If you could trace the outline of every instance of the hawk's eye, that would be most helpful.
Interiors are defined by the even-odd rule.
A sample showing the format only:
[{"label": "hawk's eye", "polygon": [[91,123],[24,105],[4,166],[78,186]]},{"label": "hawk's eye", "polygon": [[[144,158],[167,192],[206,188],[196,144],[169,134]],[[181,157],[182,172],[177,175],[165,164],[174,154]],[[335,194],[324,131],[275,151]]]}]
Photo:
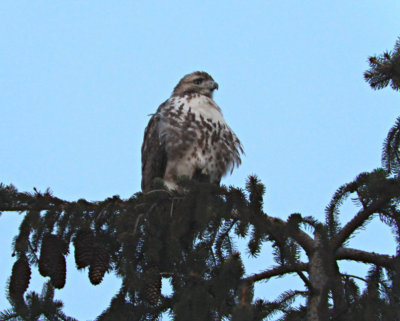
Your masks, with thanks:
[{"label": "hawk's eye", "polygon": [[198,78],[193,81],[193,82],[198,85],[202,83],[203,81],[203,79],[202,78]]}]

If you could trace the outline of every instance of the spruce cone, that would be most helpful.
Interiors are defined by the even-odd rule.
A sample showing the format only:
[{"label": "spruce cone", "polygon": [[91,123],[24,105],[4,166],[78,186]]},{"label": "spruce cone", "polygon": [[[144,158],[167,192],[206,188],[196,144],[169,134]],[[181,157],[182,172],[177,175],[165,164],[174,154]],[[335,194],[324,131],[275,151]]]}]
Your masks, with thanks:
[{"label": "spruce cone", "polygon": [[94,237],[93,232],[89,229],[83,229],[78,231],[76,235],[74,240],[75,254],[75,261],[78,269],[84,268],[90,264],[92,260],[93,254],[93,249]]},{"label": "spruce cone", "polygon": [[108,252],[105,248],[101,246],[97,246],[94,250],[92,261],[89,268],[89,278],[92,284],[95,285],[99,284],[102,280],[104,276],[104,275],[109,268],[110,262],[110,257]]},{"label": "spruce cone", "polygon": [[39,271],[42,276],[51,276],[54,272],[54,267],[59,255],[62,255],[62,242],[56,235],[48,234],[43,237],[40,254],[39,263]]},{"label": "spruce cone", "polygon": [[161,296],[161,285],[162,287],[160,272],[158,268],[153,266],[153,267],[148,268],[144,273],[144,280],[146,284],[145,286],[144,293],[144,297],[151,305],[155,305],[158,303],[159,299]]},{"label": "spruce cone", "polygon": [[31,271],[30,266],[26,257],[22,256],[14,263],[10,280],[9,287],[9,296],[14,300],[22,300],[23,296],[29,285],[30,280],[31,276]]},{"label": "spruce cone", "polygon": [[48,234],[43,237],[39,261],[39,271],[42,276],[49,276],[54,287],[59,289],[64,287],[66,278],[66,263],[64,255],[63,255],[66,251],[64,242],[58,237],[56,235]]},{"label": "spruce cone", "polygon": [[51,276],[51,282],[54,287],[58,289],[60,289],[64,287],[66,280],[66,261],[64,255],[60,254],[60,256],[59,254],[54,262],[54,271],[52,275]]}]

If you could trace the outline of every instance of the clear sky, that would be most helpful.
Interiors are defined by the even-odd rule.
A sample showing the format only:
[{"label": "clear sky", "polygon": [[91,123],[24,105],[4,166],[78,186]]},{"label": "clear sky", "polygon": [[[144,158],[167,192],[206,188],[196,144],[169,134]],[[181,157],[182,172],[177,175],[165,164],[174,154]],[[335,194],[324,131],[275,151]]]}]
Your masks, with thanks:
[{"label": "clear sky", "polygon": [[[374,92],[363,80],[362,74],[368,68],[367,57],[392,48],[400,33],[399,0],[385,1],[255,1],[27,1],[1,0],[0,9],[0,182],[14,184],[20,191],[45,190],[48,186],[59,198],[98,200],[117,194],[125,198],[140,190],[140,150],[144,129],[151,113],[166,99],[182,75],[198,70],[208,71],[220,85],[214,99],[222,109],[226,119],[243,143],[246,152],[242,166],[222,182],[243,187],[247,176],[256,173],[266,185],[265,211],[271,215],[285,218],[295,211],[324,220],[324,209],[337,188],[355,177],[358,173],[379,167],[382,142],[399,113],[399,94],[390,89]],[[100,286],[91,286],[85,272],[75,272],[74,263],[69,260],[66,288],[56,293],[65,303],[65,313],[81,320],[92,320],[106,307],[120,285],[119,280],[109,274]],[[0,219],[0,290],[2,295],[13,263],[11,244],[20,220],[17,213],[4,213]],[[350,245],[393,255],[395,247],[389,230],[376,221],[370,231],[360,232]],[[258,272],[272,264],[268,248],[258,261],[247,266],[247,273]],[[259,296],[271,299],[283,289],[274,286],[283,280],[262,285],[256,292]],[[35,274],[31,289],[40,291],[41,277]],[[5,297],[0,295],[0,310],[9,307]],[[349,205],[343,219],[351,217],[354,209]]]}]

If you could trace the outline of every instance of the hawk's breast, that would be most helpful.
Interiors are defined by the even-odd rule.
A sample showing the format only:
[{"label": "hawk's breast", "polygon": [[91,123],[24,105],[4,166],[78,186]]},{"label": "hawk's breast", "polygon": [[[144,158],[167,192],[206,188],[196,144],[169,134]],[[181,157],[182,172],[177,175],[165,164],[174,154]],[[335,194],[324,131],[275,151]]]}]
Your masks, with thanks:
[{"label": "hawk's breast", "polygon": [[164,105],[162,109],[158,111],[161,117],[159,128],[160,138],[165,144],[168,157],[168,162],[176,162],[176,167],[178,170],[177,176],[180,176],[179,169],[181,168],[182,175],[187,175],[189,173],[200,169],[203,174],[209,175],[212,181],[218,181],[228,171],[240,164],[240,156],[239,151],[243,151],[238,139],[226,123],[220,109],[213,100],[205,96],[196,94],[192,94],[181,97],[171,97],[168,103]]}]

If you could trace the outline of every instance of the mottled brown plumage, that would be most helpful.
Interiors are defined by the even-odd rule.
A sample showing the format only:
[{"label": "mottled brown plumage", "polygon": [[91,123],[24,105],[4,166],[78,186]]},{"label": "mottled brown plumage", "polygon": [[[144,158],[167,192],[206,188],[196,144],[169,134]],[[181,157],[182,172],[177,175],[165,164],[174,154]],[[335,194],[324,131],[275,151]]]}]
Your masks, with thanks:
[{"label": "mottled brown plumage", "polygon": [[221,177],[241,163],[240,154],[243,150],[239,140],[224,120],[221,110],[213,99],[213,91],[219,87],[210,75],[204,72],[194,72],[183,77],[176,86],[170,98],[161,105],[155,114],[153,114],[145,131],[142,149],[142,187],[143,191],[151,190],[151,185],[154,178],[162,178],[169,189],[176,189],[177,179],[182,176],[187,176],[191,178],[219,184]]}]

